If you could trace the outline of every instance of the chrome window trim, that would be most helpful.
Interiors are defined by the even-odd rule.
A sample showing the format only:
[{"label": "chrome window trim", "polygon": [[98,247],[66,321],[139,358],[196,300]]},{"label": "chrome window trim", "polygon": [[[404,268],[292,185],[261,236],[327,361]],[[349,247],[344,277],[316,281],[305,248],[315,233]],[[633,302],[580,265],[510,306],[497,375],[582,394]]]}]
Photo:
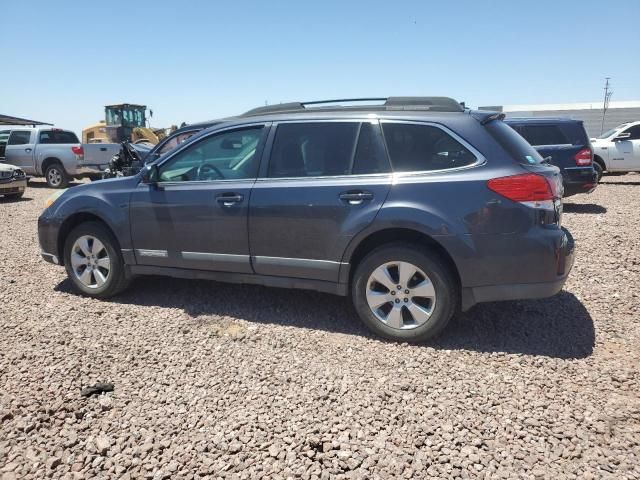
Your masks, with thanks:
[{"label": "chrome window trim", "polygon": [[[215,184],[242,183],[247,183],[249,187],[254,184],[257,178],[247,178],[245,179],[229,179],[207,180],[178,181],[158,181],[157,184],[160,188],[164,188],[176,186],[186,185],[190,186],[207,185]],[[149,185],[147,184],[141,183],[137,186],[144,185]]]},{"label": "chrome window trim", "polygon": [[352,180],[356,180],[360,178],[364,180],[374,178],[386,179],[387,178],[391,179],[394,175],[390,172],[386,173],[380,173],[366,174],[350,175],[348,174],[344,175],[322,176],[284,177],[261,177],[256,180],[256,183],[276,182],[285,181],[298,181],[302,180],[307,181],[332,181],[344,179]]}]

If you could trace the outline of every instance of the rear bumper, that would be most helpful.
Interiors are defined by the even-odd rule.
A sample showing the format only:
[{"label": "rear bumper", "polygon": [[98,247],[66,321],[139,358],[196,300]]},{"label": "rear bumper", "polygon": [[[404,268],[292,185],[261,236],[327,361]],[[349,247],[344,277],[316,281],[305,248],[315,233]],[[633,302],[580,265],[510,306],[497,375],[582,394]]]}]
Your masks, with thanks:
[{"label": "rear bumper", "polygon": [[80,176],[100,174],[104,172],[108,168],[108,164],[82,164],[77,167],[74,176]]},{"label": "rear bumper", "polygon": [[564,197],[582,193],[591,193],[597,187],[597,174],[591,165],[587,167],[568,167],[563,169]]},{"label": "rear bumper", "polygon": [[563,228],[563,237],[559,246],[556,250],[556,278],[551,281],[536,283],[518,283],[482,286],[463,288],[462,309],[467,310],[477,303],[499,301],[546,298],[557,294],[563,287],[574,263],[575,255],[575,242],[569,231]]}]

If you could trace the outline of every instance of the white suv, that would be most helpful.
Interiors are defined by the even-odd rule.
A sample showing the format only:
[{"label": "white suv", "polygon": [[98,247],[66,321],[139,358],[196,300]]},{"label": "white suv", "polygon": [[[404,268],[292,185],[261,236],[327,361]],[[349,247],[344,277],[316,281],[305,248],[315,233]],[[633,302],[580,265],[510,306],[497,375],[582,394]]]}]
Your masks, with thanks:
[{"label": "white suv", "polygon": [[591,140],[594,153],[594,168],[600,177],[604,171],[611,172],[625,172],[640,171],[640,121],[636,121],[623,124],[606,132],[600,136]]}]

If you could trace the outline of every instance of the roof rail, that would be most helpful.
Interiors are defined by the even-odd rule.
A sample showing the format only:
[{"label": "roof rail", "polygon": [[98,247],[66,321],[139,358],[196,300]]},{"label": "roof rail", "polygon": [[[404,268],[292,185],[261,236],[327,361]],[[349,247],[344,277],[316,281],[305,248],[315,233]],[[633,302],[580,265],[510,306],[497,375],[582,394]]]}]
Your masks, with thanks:
[{"label": "roof rail", "polygon": [[[446,97],[373,97],[371,98],[356,98],[284,103],[255,108],[246,112],[241,116],[251,116],[274,113],[297,112],[315,110],[329,111],[342,110],[360,110],[364,109],[385,111],[394,110],[452,112],[463,112],[465,107],[452,98]],[[366,103],[368,102],[384,102],[376,105],[340,105],[346,103]]]}]

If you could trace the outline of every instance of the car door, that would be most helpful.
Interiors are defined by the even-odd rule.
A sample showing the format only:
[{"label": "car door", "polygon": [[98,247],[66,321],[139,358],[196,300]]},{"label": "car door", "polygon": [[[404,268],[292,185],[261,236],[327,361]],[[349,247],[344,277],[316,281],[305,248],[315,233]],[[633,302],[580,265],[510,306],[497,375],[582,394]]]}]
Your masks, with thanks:
[{"label": "car door", "polygon": [[382,142],[378,121],[367,120],[329,121],[281,122],[273,125],[268,144],[268,162],[262,161],[261,174],[252,191],[250,204],[249,233],[253,268],[257,274],[320,280],[337,282],[343,254],[350,239],[372,222],[389,192],[392,176]]},{"label": "car door", "polygon": [[4,159],[6,146],[8,139],[9,136],[11,132],[10,130],[1,130],[0,133],[0,160]]},{"label": "car door", "polygon": [[252,273],[250,260],[247,228],[249,197],[258,172],[259,161],[269,126],[265,124],[254,124],[201,135],[179,147],[157,166],[157,181],[149,184],[141,183],[131,195],[130,208],[131,233],[137,264],[142,265],[246,273]]},{"label": "car door", "polygon": [[608,170],[613,171],[630,171],[640,169],[640,125],[635,125],[618,132],[611,140],[609,148],[609,166]]},{"label": "car door", "polygon": [[5,161],[19,167],[29,174],[36,174],[34,160],[35,138],[36,132],[33,130],[12,130],[9,136],[5,150]]}]

